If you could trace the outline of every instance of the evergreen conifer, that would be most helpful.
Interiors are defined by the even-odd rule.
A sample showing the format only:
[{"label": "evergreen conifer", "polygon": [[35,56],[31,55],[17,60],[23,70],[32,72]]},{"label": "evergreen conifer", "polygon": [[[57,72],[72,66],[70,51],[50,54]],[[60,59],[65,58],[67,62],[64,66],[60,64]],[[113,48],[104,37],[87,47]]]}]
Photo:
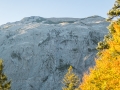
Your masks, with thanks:
[{"label": "evergreen conifer", "polygon": [[3,60],[0,59],[0,90],[10,90],[11,86],[11,81],[8,82],[7,80],[7,76],[3,73],[3,66],[4,68],[3,64]]}]

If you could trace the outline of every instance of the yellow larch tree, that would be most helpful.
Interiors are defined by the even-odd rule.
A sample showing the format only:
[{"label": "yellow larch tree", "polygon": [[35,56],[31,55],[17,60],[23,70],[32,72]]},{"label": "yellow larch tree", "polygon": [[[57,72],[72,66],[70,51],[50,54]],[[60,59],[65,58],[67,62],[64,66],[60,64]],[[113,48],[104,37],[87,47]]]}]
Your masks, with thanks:
[{"label": "yellow larch tree", "polygon": [[72,66],[70,66],[67,73],[65,75],[63,80],[64,88],[63,86],[62,90],[77,90],[77,88],[79,84],[79,78],[74,72],[73,74],[73,70]]},{"label": "yellow larch tree", "polygon": [[[109,34],[105,37],[104,38],[103,42],[98,43],[98,48],[99,52],[96,59],[95,60],[96,64],[95,66],[90,68],[88,73],[85,73],[83,77],[82,82],[78,88],[80,89],[78,90],[120,90],[120,18],[119,20],[120,12],[120,0],[116,0],[116,1],[113,8],[109,11],[108,16],[109,14],[109,19],[108,19],[111,23],[108,28],[109,30]],[[116,17],[117,17],[117,20],[113,19]],[[107,47],[107,48],[105,47],[106,45]]]},{"label": "yellow larch tree", "polygon": [[[112,36],[114,37],[107,41],[107,42],[109,45],[109,49],[104,49],[106,50],[101,51],[101,55],[95,60],[97,65],[92,68],[90,68],[90,74],[86,73],[85,75],[84,73],[83,81],[80,86],[80,90],[120,90],[120,25],[115,23],[114,25],[115,31],[115,32]],[[119,35],[118,33],[119,31]]]}]

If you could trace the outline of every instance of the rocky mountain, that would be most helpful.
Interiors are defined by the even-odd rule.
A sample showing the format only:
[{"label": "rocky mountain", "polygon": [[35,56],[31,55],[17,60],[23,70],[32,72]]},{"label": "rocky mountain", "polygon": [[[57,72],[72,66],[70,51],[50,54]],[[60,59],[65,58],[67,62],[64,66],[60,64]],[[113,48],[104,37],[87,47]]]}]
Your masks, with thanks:
[{"label": "rocky mountain", "polygon": [[100,40],[103,40],[104,35],[108,32],[106,28],[107,27],[109,23],[105,21],[105,19],[99,16],[93,16],[85,18],[46,18],[34,16],[30,17],[27,17],[22,19],[22,20],[11,23],[7,23],[3,25],[0,26],[0,56],[4,61],[4,70],[7,75],[9,79],[12,79],[12,90],[61,90],[62,86],[61,82],[67,70],[70,65],[73,66],[74,70],[79,76],[81,79],[82,77],[83,72],[87,71],[89,67],[95,65],[94,58],[97,52],[96,48],[97,44]]}]

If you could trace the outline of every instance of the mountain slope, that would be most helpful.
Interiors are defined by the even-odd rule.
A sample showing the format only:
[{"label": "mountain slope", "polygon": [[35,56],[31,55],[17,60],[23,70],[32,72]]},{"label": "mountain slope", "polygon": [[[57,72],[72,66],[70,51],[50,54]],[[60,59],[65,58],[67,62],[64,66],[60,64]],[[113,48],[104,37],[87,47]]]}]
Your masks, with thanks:
[{"label": "mountain slope", "polygon": [[96,51],[95,47],[96,47],[98,42],[103,39],[103,37],[107,32],[106,25],[107,27],[109,23],[106,22],[105,19],[99,16],[95,16],[84,18],[46,18],[35,16],[31,16],[33,17],[27,17],[23,19],[20,21],[5,24],[0,26],[0,57],[4,60],[5,68],[5,72],[12,81],[12,89],[15,90],[61,90],[62,85],[61,81],[69,66],[72,65],[74,68],[74,70],[79,76],[81,78],[84,71],[88,70],[90,66],[94,65],[94,58],[97,51]]}]

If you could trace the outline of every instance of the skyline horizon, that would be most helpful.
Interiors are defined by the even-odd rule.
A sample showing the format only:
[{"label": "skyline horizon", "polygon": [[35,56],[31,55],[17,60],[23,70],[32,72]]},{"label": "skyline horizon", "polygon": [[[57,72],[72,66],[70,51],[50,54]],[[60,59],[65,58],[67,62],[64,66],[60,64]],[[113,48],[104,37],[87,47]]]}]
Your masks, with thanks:
[{"label": "skyline horizon", "polygon": [[[41,17],[43,18],[77,18],[81,19],[90,17],[95,16],[99,16],[106,19],[107,17],[106,18],[99,15],[91,15],[93,16],[81,17],[83,18],[76,17]],[[0,24],[0,26],[8,23],[13,23],[19,21],[20,21],[25,18],[26,18],[28,17],[24,17],[19,20],[14,21],[10,22],[7,22],[3,24]],[[42,16],[27,16],[30,17],[40,17]]]},{"label": "skyline horizon", "polygon": [[45,0],[36,0],[32,1],[26,0],[19,0],[21,1],[11,0],[13,1],[3,0],[5,1],[1,1],[0,6],[0,13],[1,11],[0,20],[0,25],[2,25],[9,22],[13,22],[18,21],[24,18],[25,17],[38,16],[46,18],[53,18],[51,17],[59,18],[63,17],[78,18],[85,18],[91,16],[97,15],[103,17],[103,18],[107,18],[107,12],[111,9],[114,4],[115,1],[113,0],[109,0],[109,4],[107,1],[97,1],[93,0],[89,1],[75,0],[77,1],[63,0],[58,1],[56,0],[49,0],[51,1]]}]

